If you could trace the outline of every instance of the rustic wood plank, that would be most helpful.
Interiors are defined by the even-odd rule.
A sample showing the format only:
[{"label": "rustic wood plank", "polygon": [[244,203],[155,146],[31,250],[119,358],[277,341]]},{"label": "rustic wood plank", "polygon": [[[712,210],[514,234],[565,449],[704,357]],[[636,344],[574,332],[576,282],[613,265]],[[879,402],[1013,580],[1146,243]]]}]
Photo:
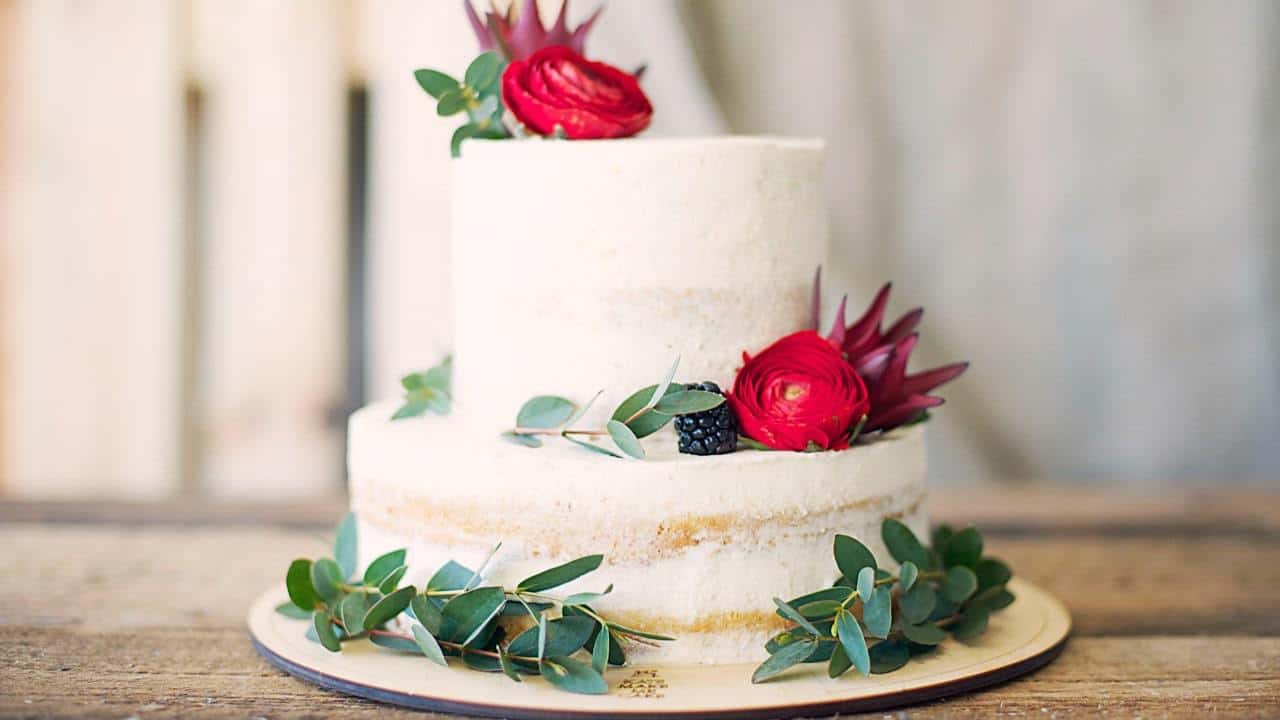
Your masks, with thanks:
[{"label": "rustic wood plank", "polygon": [[[155,628],[147,631],[8,628],[0,640],[0,650],[7,659],[0,671],[0,716],[37,712],[48,717],[121,717],[134,712],[146,717],[209,716],[324,717],[428,717],[324,691],[274,670],[254,653],[242,631],[234,629]],[[1057,661],[1036,674],[990,690],[923,706],[912,711],[916,717],[985,717],[993,714],[1091,717],[1096,715],[1198,717],[1210,712],[1226,717],[1255,717],[1273,712],[1280,687],[1280,640],[1273,638],[1075,638]]]}]

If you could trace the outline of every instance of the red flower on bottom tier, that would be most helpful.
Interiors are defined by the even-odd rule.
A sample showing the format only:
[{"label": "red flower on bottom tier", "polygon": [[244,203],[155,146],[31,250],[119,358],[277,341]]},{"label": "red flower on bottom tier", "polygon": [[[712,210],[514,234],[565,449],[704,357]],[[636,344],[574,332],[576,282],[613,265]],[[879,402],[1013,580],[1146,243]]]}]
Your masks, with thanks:
[{"label": "red flower on bottom tier", "polygon": [[848,447],[852,428],[870,409],[867,390],[863,381],[835,347],[813,331],[800,331],[784,337],[753,357],[743,353],[744,363],[727,398],[736,416],[742,434],[773,449],[799,451],[814,449],[842,450]]}]

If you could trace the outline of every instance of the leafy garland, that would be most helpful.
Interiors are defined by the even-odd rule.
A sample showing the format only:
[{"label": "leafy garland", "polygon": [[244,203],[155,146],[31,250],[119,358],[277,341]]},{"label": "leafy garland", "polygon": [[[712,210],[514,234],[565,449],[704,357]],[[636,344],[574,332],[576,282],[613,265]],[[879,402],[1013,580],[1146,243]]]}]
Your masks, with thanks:
[{"label": "leafy garland", "polygon": [[468,138],[500,139],[511,137],[503,123],[504,110],[500,90],[501,75],[507,64],[497,52],[489,51],[479,55],[466,68],[462,82],[445,73],[430,69],[419,69],[414,72],[414,77],[422,89],[437,101],[437,114],[443,117],[466,113],[468,121],[454,132],[451,139],[451,155],[459,158],[461,143]]},{"label": "leafy garland", "polygon": [[451,411],[452,399],[451,383],[452,377],[452,356],[446,356],[440,363],[424,372],[410,374],[403,377],[400,382],[406,393],[403,405],[392,415],[391,420],[397,420],[419,416],[427,412],[446,416]]},{"label": "leafy garland", "polygon": [[[525,402],[517,414],[515,428],[502,434],[505,439],[527,447],[535,448],[543,446],[539,436],[559,436],[583,448],[616,458],[630,457],[643,460],[645,452],[638,440],[659,431],[676,416],[713,409],[726,402],[724,396],[717,393],[687,388],[672,381],[679,366],[678,357],[662,381],[635,391],[617,406],[603,429],[580,429],[571,427],[581,419],[599,396],[599,392],[581,408],[576,408],[572,402],[560,396],[537,396]],[[582,438],[609,436],[620,453]]]},{"label": "leafy garland", "polygon": [[[414,585],[399,586],[408,569],[405,549],[390,551],[373,560],[361,575],[356,575],[357,537],[354,515],[349,513],[339,525],[332,558],[293,560],[285,576],[289,599],[275,610],[291,618],[312,620],[306,636],[332,652],[341,652],[342,642],[363,638],[384,648],[421,654],[445,667],[453,656],[472,669],[503,673],[518,683],[523,675],[540,675],[560,689],[575,693],[604,694],[608,688],[603,676],[607,667],[625,663],[624,644],[650,645],[675,639],[610,622],[589,604],[612,591],[612,584],[600,592],[581,592],[561,598],[544,594],[599,568],[603,555],[585,556],[527,577],[512,588],[484,584],[482,572],[499,547],[495,547],[476,571],[450,560],[430,578],[421,593]],[[537,624],[507,641],[501,618],[532,617]],[[557,609],[561,616],[550,620],[546,613]],[[581,654],[589,655],[589,660],[574,657]]]},{"label": "leafy garland", "polygon": [[901,564],[897,576],[878,567],[874,556],[860,541],[845,535],[835,536],[834,557],[841,576],[833,587],[818,590],[787,601],[775,598],[778,614],[795,624],[770,639],[765,648],[771,656],[754,671],[752,683],[765,682],[797,664],[826,662],[829,676],[835,679],[855,667],[862,675],[886,673],[899,669],[915,656],[930,652],[950,635],[964,642],[985,632],[990,614],[1011,604],[1015,596],[1005,588],[1013,573],[998,559],[983,556],[983,540],[976,527],[956,531],[944,524],[933,531],[932,548],[924,547],[906,525],[896,519],[885,519],[880,534],[891,555]]}]

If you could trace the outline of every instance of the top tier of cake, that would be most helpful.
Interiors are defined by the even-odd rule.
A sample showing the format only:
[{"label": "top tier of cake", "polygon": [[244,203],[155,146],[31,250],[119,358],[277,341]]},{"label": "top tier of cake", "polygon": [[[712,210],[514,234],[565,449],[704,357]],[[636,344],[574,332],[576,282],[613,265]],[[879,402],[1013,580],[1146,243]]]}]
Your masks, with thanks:
[{"label": "top tier of cake", "polygon": [[538,394],[557,394],[583,403],[599,389],[605,392],[582,423],[600,423],[629,392],[658,381],[676,357],[681,356],[680,380],[730,383],[744,350],[753,352],[807,323],[811,277],[827,252],[827,228],[821,184],[822,141],[727,137],[710,139],[628,140],[604,142],[468,142],[453,168],[453,252],[456,414],[477,433],[509,428],[521,403]]}]

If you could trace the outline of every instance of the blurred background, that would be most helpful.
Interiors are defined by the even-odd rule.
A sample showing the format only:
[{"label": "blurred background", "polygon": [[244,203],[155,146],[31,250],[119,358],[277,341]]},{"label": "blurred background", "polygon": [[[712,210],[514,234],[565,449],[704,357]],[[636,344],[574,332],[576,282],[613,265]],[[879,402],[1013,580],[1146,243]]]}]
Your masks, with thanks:
[{"label": "blurred background", "polygon": [[[588,42],[588,55],[628,69],[647,63],[644,85],[658,110],[651,136],[750,133],[823,136],[829,145],[827,186],[835,256],[827,269],[828,309],[845,290],[859,310],[886,278],[895,281],[893,315],[920,304],[928,309],[914,369],[959,358],[974,362],[932,424],[932,476],[935,483],[1272,484],[1280,477],[1280,4],[1270,0],[1180,1],[614,0]],[[341,493],[344,415],[367,400],[396,394],[400,375],[432,364],[449,349],[447,173],[452,122],[438,119],[410,72],[425,65],[460,72],[476,49],[459,0],[0,0],[0,496],[36,498],[157,498],[180,495],[283,500]],[[594,0],[574,0],[570,15],[580,19],[596,8]]]}]

